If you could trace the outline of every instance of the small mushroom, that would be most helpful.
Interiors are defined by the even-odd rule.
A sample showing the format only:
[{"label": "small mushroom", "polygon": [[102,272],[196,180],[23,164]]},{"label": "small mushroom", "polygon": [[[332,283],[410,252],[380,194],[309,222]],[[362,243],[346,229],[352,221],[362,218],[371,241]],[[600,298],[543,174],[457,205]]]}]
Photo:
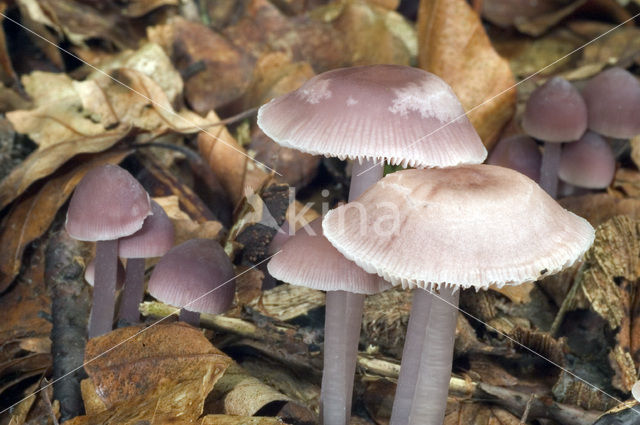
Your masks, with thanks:
[{"label": "small mushroom", "polygon": [[119,319],[127,324],[134,324],[139,322],[139,305],[144,295],[144,275],[146,258],[161,257],[173,246],[174,238],[174,229],[173,224],[163,209],[155,201],[151,201],[151,208],[152,214],[146,218],[142,227],[139,231],[129,236],[120,239],[118,249],[118,256],[127,259],[125,286],[122,301],[118,315]]},{"label": "small mushroom", "polygon": [[540,179],[540,186],[553,198],[557,197],[558,171],[562,143],[576,141],[583,135],[587,127],[587,108],[584,100],[576,88],[568,81],[560,77],[553,77],[533,92],[526,103],[526,107],[522,122],[522,126],[526,133],[536,139],[544,142]]},{"label": "small mushroom", "polygon": [[588,131],[577,142],[569,144],[563,147],[558,173],[561,180],[568,184],[582,188],[593,189],[603,189],[607,188],[614,178],[616,163],[613,152],[609,144],[606,140],[596,133]]},{"label": "small mushroom", "polygon": [[200,313],[219,314],[229,309],[233,302],[235,291],[235,283],[233,265],[221,246],[215,240],[205,239],[193,239],[171,248],[159,261],[153,271],[148,284],[148,291],[155,298],[170,305],[180,307],[180,319],[198,328],[200,320]]},{"label": "small mushroom", "polygon": [[96,242],[96,265],[92,312],[89,327],[89,338],[99,336],[112,330],[115,306],[115,293],[117,270],[118,239],[132,234],[140,230],[146,217],[151,213],[151,209],[149,196],[139,182],[127,171],[115,165],[107,164],[90,170],[78,184],[70,200],[65,227],[69,235],[78,240]]},{"label": "small mushroom", "polygon": [[541,160],[542,156],[535,141],[531,137],[524,135],[517,135],[502,139],[496,144],[490,153],[487,160],[487,164],[501,166],[515,170],[525,175],[535,181],[539,181],[540,177]]}]

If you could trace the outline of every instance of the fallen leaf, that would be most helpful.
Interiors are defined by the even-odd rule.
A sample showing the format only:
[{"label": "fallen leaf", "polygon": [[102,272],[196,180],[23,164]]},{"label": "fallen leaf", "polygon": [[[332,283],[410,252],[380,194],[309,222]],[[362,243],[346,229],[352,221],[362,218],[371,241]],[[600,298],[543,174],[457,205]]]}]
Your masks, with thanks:
[{"label": "fallen leaf", "polygon": [[635,137],[630,140],[631,152],[631,158],[636,167],[640,168],[640,135]]},{"label": "fallen leaf", "polygon": [[253,66],[253,59],[235,46],[225,38],[200,23],[189,21],[176,15],[164,24],[154,27],[150,27],[147,31],[150,40],[161,45],[172,59],[176,67],[185,78],[185,97],[187,101],[195,111],[203,114],[228,104],[242,95],[249,84]]},{"label": "fallen leaf", "polygon": [[283,284],[262,293],[260,298],[254,300],[249,306],[255,310],[268,317],[281,321],[287,321],[306,314],[312,310],[324,306],[325,302],[325,296],[324,292],[315,290],[302,286]]},{"label": "fallen leaf", "polygon": [[[231,359],[211,345],[199,329],[181,323],[153,325],[147,328],[140,326],[119,329],[97,338],[91,339],[87,344],[85,356],[85,368],[92,382],[93,389],[108,410],[93,413],[89,416],[74,418],[71,423],[97,423],[112,424],[151,420],[155,417],[176,418],[186,421],[194,421],[202,415],[205,399],[215,384],[231,363]],[[84,393],[92,386],[84,384]]]},{"label": "fallen leaf", "polygon": [[106,153],[92,158],[87,158],[77,166],[48,180],[38,189],[22,198],[12,206],[4,220],[0,232],[0,292],[4,291],[18,274],[22,263],[22,255],[26,247],[32,242],[44,234],[53,221],[58,211],[66,201],[77,184],[88,171],[94,167],[107,163],[116,164],[129,154],[123,151]]},{"label": "fallen leaf", "polygon": [[160,7],[169,5],[174,6],[179,5],[179,0],[129,0],[124,7],[122,11],[123,15],[130,17],[140,17]]},{"label": "fallen leaf", "polygon": [[471,121],[487,147],[492,147],[502,128],[514,114],[516,97],[515,80],[507,61],[498,55],[492,46],[479,18],[465,0],[425,0],[420,3],[418,15],[418,37],[420,41],[418,61],[420,67],[441,77],[452,87],[468,114]]},{"label": "fallen leaf", "polygon": [[517,16],[514,22],[517,29],[523,33],[533,36],[539,36],[544,33],[585,4],[587,0],[573,0],[559,8],[542,14],[521,18]]},{"label": "fallen leaf", "polygon": [[174,245],[178,245],[191,239],[198,238],[202,238],[220,240],[223,228],[220,222],[211,220],[200,222],[194,220],[186,213],[180,209],[179,198],[174,195],[163,197],[155,197],[154,200],[163,208],[174,225],[175,233],[175,240]]},{"label": "fallen leaf", "polygon": [[627,198],[621,199],[606,193],[599,193],[580,196],[563,198],[558,201],[563,207],[576,214],[586,219],[595,227],[618,215],[625,215],[633,219],[640,219],[640,200],[631,198]]},{"label": "fallen leaf", "polygon": [[518,418],[504,409],[497,407],[479,403],[468,403],[461,401],[457,401],[448,407],[443,425],[473,424],[474,425],[520,425],[523,423]]}]

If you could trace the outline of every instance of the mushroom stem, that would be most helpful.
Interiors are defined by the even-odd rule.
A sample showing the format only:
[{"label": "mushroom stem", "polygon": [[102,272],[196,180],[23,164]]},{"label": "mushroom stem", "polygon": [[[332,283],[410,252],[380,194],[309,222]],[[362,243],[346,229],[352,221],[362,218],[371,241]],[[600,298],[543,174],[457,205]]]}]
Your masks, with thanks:
[{"label": "mushroom stem", "polygon": [[179,320],[193,326],[197,328],[200,327],[200,313],[187,310],[181,307],[179,315]]},{"label": "mushroom stem", "polygon": [[429,325],[424,330],[425,334],[422,351],[422,357],[417,375],[417,379],[408,423],[412,425],[441,425],[444,420],[449,383],[451,375],[452,361],[458,310],[459,289],[452,287],[442,287],[437,295],[429,294],[433,299],[429,317]]},{"label": "mushroom stem", "polygon": [[371,160],[362,160],[361,162],[353,161],[349,194],[349,202],[351,202],[357,198],[372,185],[382,178],[384,169],[382,163]]},{"label": "mushroom stem", "polygon": [[412,306],[403,350],[401,367],[390,421],[390,425],[404,425],[408,424],[411,405],[413,400],[423,347],[432,301],[433,298],[429,292],[421,288],[414,288],[413,293]]},{"label": "mushroom stem", "polygon": [[344,425],[349,423],[354,374],[357,357],[357,347],[359,338],[364,300],[364,295],[354,294],[344,291],[328,291],[326,299],[324,349],[324,361],[321,391],[321,425]]},{"label": "mushroom stem", "polygon": [[145,262],[145,258],[130,258],[127,259],[124,289],[122,300],[118,316],[119,320],[128,325],[138,323],[140,318],[139,307],[144,295],[144,282]]},{"label": "mushroom stem", "polygon": [[118,261],[118,240],[98,241],[96,245],[95,272],[93,299],[92,309],[88,333],[88,337],[93,338],[102,335],[111,331],[113,323],[115,308],[115,293],[117,277]]},{"label": "mushroom stem", "polygon": [[540,180],[540,185],[551,197],[555,199],[557,198],[558,177],[558,172],[560,161],[562,147],[562,143],[544,142],[544,149],[542,157]]}]

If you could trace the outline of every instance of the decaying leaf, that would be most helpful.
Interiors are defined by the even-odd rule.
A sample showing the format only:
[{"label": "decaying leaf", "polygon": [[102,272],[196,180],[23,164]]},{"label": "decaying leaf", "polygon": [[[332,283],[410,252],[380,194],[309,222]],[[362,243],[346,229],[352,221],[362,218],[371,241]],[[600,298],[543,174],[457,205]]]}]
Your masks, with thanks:
[{"label": "decaying leaf", "polygon": [[176,195],[171,196],[155,198],[154,199],[165,211],[173,223],[175,231],[175,246],[191,239],[198,238],[214,239],[219,240],[222,235],[222,225],[217,221],[209,220],[202,222],[198,222],[190,218],[189,215],[180,209],[179,199]]},{"label": "decaying leaf", "polygon": [[39,237],[48,229],[59,209],[66,201],[71,194],[76,185],[91,168],[107,163],[119,163],[129,152],[113,152],[87,158],[78,166],[49,179],[41,188],[24,197],[14,204],[5,218],[0,229],[0,292],[4,291],[17,275],[20,270],[22,255],[25,247]]},{"label": "decaying leaf", "polygon": [[565,372],[561,372],[560,376],[552,390],[554,395],[558,401],[575,405],[588,410],[595,410],[604,411],[609,409],[617,404],[616,400],[605,394],[601,391],[577,379],[573,376]]},{"label": "decaying leaf", "polygon": [[568,2],[561,3],[561,7],[551,11],[539,15],[522,18],[520,19],[516,18],[514,22],[517,29],[523,33],[533,36],[538,36],[544,33],[550,28],[574,12],[580,7],[586,3],[586,0],[572,0]]},{"label": "decaying leaf", "polygon": [[469,115],[470,120],[487,146],[491,147],[502,128],[514,114],[516,97],[515,81],[508,62],[497,54],[485,32],[481,21],[465,0],[425,0],[420,3],[418,18],[418,36],[420,43],[418,59],[420,67],[442,77],[451,86]]},{"label": "decaying leaf", "polygon": [[640,168],[640,135],[635,137],[630,140],[631,152],[631,158],[636,166]]},{"label": "decaying leaf", "polygon": [[290,401],[290,399],[249,374],[236,363],[234,362],[229,367],[214,388],[214,397],[217,399],[224,399],[224,410],[226,414],[246,416],[252,416],[265,406],[274,402]]},{"label": "decaying leaf", "polygon": [[100,412],[96,411],[99,404],[94,402],[92,415],[74,418],[70,423],[77,424],[103,423],[108,424],[124,423],[131,424],[147,420],[152,421],[154,417],[170,417],[193,422],[202,415],[205,399],[215,384],[231,363],[231,359],[211,345],[200,330],[181,323],[168,324],[157,324],[146,329],[142,326],[122,328],[87,342],[85,368],[92,382],[83,386],[83,393],[90,393],[89,398],[97,394],[106,410]]},{"label": "decaying leaf", "polygon": [[526,329],[517,326],[511,333],[511,337],[519,344],[512,344],[516,350],[522,351],[522,345],[548,359],[557,365],[565,365],[565,351],[567,351],[566,342],[564,338],[557,339],[545,332]]},{"label": "decaying leaf", "polygon": [[475,425],[521,425],[522,423],[519,418],[510,413],[506,410],[498,407],[477,403],[456,402],[448,406],[445,418],[444,425],[472,424]]},{"label": "decaying leaf", "polygon": [[223,106],[240,97],[249,84],[253,66],[253,59],[235,46],[228,40],[200,23],[192,22],[177,16],[162,25],[148,29],[148,36],[150,40],[161,45],[169,55],[185,79],[185,97],[195,111],[204,114],[212,110]]}]

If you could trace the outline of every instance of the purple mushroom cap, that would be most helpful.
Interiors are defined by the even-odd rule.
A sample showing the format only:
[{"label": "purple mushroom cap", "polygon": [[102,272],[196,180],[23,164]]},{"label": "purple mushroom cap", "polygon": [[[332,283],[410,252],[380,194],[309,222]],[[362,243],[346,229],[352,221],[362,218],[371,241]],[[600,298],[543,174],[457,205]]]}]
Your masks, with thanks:
[{"label": "purple mushroom cap", "polygon": [[563,147],[559,170],[559,175],[560,179],[566,182],[580,187],[592,189],[603,189],[609,186],[614,177],[616,166],[615,158],[612,150],[608,142],[599,135],[593,132],[587,132],[579,141],[567,145]]},{"label": "purple mushroom cap", "polygon": [[173,246],[174,238],[174,228],[173,224],[161,206],[154,201],[151,201],[151,208],[152,214],[146,218],[141,229],[135,233],[129,236],[120,239],[118,247],[118,255],[123,258],[144,258],[159,257],[163,255]]},{"label": "purple mushroom cap", "polygon": [[235,288],[234,270],[230,260],[217,241],[208,239],[193,239],[172,248],[160,259],[153,272],[149,281],[148,290],[151,295],[162,302],[191,311],[202,313],[218,314],[228,310],[234,300]]},{"label": "purple mushroom cap", "polygon": [[536,143],[531,137],[524,135],[516,135],[500,140],[492,150],[487,160],[487,164],[501,166],[515,170],[527,176],[536,182],[540,180],[540,171],[542,156],[540,151]]},{"label": "purple mushroom cap", "polygon": [[582,92],[588,108],[588,124],[590,129],[608,137],[626,139],[634,137],[640,133],[640,82],[629,72],[619,67],[615,67],[606,70],[592,78],[586,85]]},{"label": "purple mushroom cap", "polygon": [[568,81],[560,77],[553,77],[534,91],[528,99],[523,117],[522,126],[526,133],[536,139],[548,142],[568,142],[578,140],[587,128],[587,109],[584,100],[576,88]]}]

